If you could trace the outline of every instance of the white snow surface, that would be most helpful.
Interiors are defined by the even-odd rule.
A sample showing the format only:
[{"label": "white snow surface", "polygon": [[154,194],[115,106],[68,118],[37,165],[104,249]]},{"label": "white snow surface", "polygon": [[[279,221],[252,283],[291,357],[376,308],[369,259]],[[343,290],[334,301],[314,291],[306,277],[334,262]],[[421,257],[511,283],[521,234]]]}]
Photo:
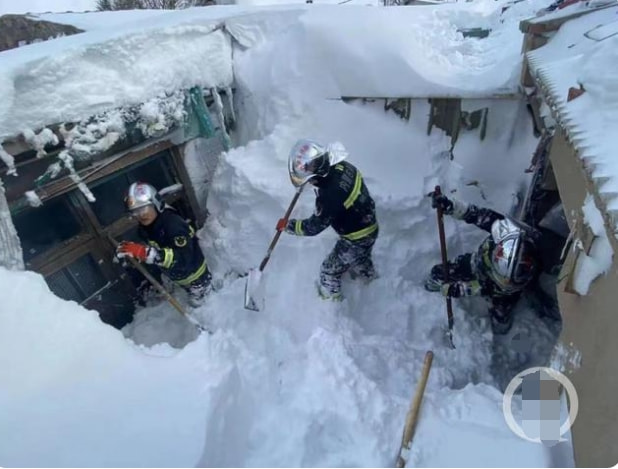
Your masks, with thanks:
[{"label": "white snow surface", "polygon": [[[489,110],[487,137],[481,142],[477,131],[462,131],[450,161],[450,138],[436,129],[427,137],[428,102],[414,100],[409,123],[383,108],[383,102],[346,104],[329,98],[337,67],[314,56],[313,67],[305,67],[306,27],[290,27],[289,12],[278,10],[270,15],[264,10],[253,23],[242,20],[243,31],[252,31],[253,47],[234,50],[238,126],[233,149],[221,155],[216,169],[198,163],[200,144],[190,145],[188,159],[198,172],[193,177],[211,181],[207,201],[210,216],[199,234],[217,289],[193,315],[215,332],[201,334],[166,303],[142,309],[123,333],[101,323],[95,313],[53,296],[37,273],[0,271],[0,295],[3,299],[0,324],[0,466],[62,467],[319,466],[393,466],[406,415],[426,350],[434,350],[435,357],[408,463],[412,466],[556,466],[556,454],[511,434],[501,414],[502,396],[491,373],[493,343],[485,304],[475,300],[455,302],[454,351],[446,347],[444,299],[423,290],[424,275],[441,259],[434,213],[425,195],[438,183],[457,198],[509,212],[526,179],[524,173],[536,144],[525,105],[517,100],[480,100]],[[373,254],[380,278],[366,286],[345,278],[343,303],[321,301],[314,290],[320,264],[337,239],[331,229],[312,239],[283,235],[265,271],[266,305],[260,313],[243,309],[245,278],[235,276],[259,264],[274,233],[274,226],[294,195],[287,173],[287,153],[295,140],[302,137],[342,142],[350,154],[348,160],[359,167],[376,202],[381,231]],[[448,249],[451,256],[475,249],[487,233],[447,218]],[[518,351],[518,360],[537,354],[547,327],[523,315],[517,321],[518,337],[530,339],[528,349]],[[306,190],[292,216],[308,216],[313,210],[314,196]],[[509,335],[504,346],[513,349]]]},{"label": "white snow surface", "polygon": [[[618,231],[618,161],[615,150],[618,143],[614,130],[618,125],[618,92],[615,85],[618,80],[618,6],[600,10],[566,22],[545,46],[527,54],[534,73],[538,73],[548,87],[551,98],[559,114],[562,126],[566,128],[574,142],[585,168],[595,183],[598,192],[606,206],[614,232]],[[567,102],[568,88],[581,86],[587,91],[574,100]]]}]

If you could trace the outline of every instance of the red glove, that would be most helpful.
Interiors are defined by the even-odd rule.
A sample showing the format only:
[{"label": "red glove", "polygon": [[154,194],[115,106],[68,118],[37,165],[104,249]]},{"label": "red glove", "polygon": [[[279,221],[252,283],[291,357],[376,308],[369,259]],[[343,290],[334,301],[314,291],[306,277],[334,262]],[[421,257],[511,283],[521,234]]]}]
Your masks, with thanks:
[{"label": "red glove", "polygon": [[143,244],[127,241],[123,241],[117,246],[116,253],[117,257],[122,258],[127,257],[131,257],[141,262],[152,263],[154,260],[154,256],[152,255],[151,248]]},{"label": "red glove", "polygon": [[276,230],[280,232],[286,230],[288,224],[288,220],[284,218],[280,218],[278,222],[277,221]]}]

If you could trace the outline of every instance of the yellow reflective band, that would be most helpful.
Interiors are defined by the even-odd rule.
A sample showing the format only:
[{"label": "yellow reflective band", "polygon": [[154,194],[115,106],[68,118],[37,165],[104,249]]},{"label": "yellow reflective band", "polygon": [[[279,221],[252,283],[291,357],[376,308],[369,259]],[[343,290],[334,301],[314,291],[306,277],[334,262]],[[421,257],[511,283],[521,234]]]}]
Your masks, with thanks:
[{"label": "yellow reflective band", "polygon": [[185,286],[190,284],[196,280],[201,276],[203,275],[207,268],[206,261],[204,260],[200,267],[192,274],[189,276],[183,279],[177,280],[174,281],[181,286]]},{"label": "yellow reflective band", "polygon": [[149,245],[150,245],[160,250],[161,249],[159,245],[156,241],[150,240],[148,241]]},{"label": "yellow reflective band", "polygon": [[357,171],[354,186],[351,192],[348,197],[344,203],[344,208],[348,209],[352,206],[360,194],[362,186],[362,177],[359,171]]},{"label": "yellow reflective band", "polygon": [[341,164],[337,164],[335,167],[335,169],[340,170],[338,171],[342,171],[344,170],[344,166]]},{"label": "yellow reflective band", "polygon": [[305,235],[304,234],[304,232],[302,228],[302,220],[296,220],[295,225],[295,234],[301,236]]},{"label": "yellow reflective band", "polygon": [[378,224],[376,223],[374,224],[369,226],[365,228],[355,232],[344,235],[342,237],[349,240],[358,240],[363,238],[375,232],[378,228]]},{"label": "yellow reflective band", "polygon": [[174,258],[174,253],[172,249],[168,248],[164,248],[163,250],[164,256],[163,262],[162,262],[161,266],[166,269],[170,268],[173,262]]}]

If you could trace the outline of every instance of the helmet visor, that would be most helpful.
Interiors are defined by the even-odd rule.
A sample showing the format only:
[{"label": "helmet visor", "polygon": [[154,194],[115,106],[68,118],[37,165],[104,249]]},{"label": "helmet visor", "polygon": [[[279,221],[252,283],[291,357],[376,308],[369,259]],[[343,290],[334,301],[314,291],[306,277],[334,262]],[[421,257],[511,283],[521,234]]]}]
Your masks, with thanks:
[{"label": "helmet visor", "polygon": [[315,176],[321,176],[325,175],[324,169],[328,172],[329,165],[326,150],[317,143],[306,140],[300,140],[293,148],[289,155],[288,166],[290,178],[294,186],[299,187]]}]

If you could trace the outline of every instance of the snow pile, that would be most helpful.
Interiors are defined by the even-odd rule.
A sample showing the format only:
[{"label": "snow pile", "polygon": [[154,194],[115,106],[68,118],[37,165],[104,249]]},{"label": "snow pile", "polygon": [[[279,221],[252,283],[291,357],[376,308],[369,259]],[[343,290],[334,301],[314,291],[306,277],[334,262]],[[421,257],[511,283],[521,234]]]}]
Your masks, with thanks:
[{"label": "snow pile", "polygon": [[0,136],[14,136],[24,128],[37,128],[56,123],[81,121],[114,108],[137,105],[157,97],[195,86],[212,87],[228,87],[233,79],[230,36],[221,29],[217,15],[209,14],[210,8],[171,11],[127,24],[116,29],[108,28],[66,37],[0,53],[0,93],[4,97],[0,104]]},{"label": "snow pile", "polygon": [[[618,26],[617,18],[618,7],[611,7],[571,20],[564,24],[547,45],[528,54],[534,72],[538,74],[549,87],[551,98],[558,111],[562,125],[567,129],[583,161],[586,170],[595,181],[597,189],[613,219],[614,229],[618,229],[618,163],[615,157],[616,139],[613,131],[618,125],[618,95],[615,84],[618,79]],[[582,86],[585,91],[582,95],[567,103],[568,91],[570,87],[578,88]]]},{"label": "snow pile", "polygon": [[595,236],[590,247],[589,252],[585,252],[579,240],[574,244],[574,249],[580,250],[574,272],[573,285],[576,292],[581,295],[587,295],[591,284],[597,277],[608,272],[611,267],[614,252],[608,239],[602,216],[596,206],[593,197],[588,194],[582,208],[584,216],[584,221]]}]

